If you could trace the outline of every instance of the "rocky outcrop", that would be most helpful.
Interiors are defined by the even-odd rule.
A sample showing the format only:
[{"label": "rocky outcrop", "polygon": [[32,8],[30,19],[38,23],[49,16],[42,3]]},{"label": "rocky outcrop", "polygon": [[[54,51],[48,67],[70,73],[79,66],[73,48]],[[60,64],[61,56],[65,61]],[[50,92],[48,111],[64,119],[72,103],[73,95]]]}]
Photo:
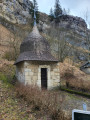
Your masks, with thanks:
[{"label": "rocky outcrop", "polygon": [[75,16],[67,15],[62,15],[60,18],[60,24],[59,25],[65,28],[68,28],[76,30],[74,31],[82,35],[84,35],[83,31],[84,33],[87,29],[87,25],[84,19],[81,18],[76,16],[75,18]]},{"label": "rocky outcrop", "polygon": [[[26,24],[28,23],[28,19],[30,23],[30,21],[31,15],[29,13],[31,5],[31,1],[27,0],[0,0],[0,17],[4,18],[8,21],[15,24]],[[87,30],[87,26],[85,22],[82,18],[68,15],[62,15],[60,18],[59,28],[60,27],[74,29],[76,32],[82,35],[86,35],[83,33]],[[50,27],[50,24],[48,15],[44,13],[39,13],[40,15],[39,19],[40,19],[38,26],[39,26],[40,30],[44,32],[45,31]],[[54,21],[51,24],[52,27],[52,24],[56,23]]]},{"label": "rocky outcrop", "polygon": [[76,16],[75,18],[75,16],[67,15],[62,15],[60,18],[60,26],[67,28],[70,28],[75,29],[81,31],[85,31],[87,29],[87,25],[84,19],[81,18]]},{"label": "rocky outcrop", "polygon": [[4,18],[12,23],[17,24],[26,24],[28,22],[27,19],[31,18],[30,13],[29,15],[29,11],[31,4],[32,3],[28,0],[0,0],[0,17]]},{"label": "rocky outcrop", "polygon": [[[15,32],[15,34],[17,30],[22,34],[28,34],[32,27],[30,24],[31,22],[32,24],[32,18],[30,14],[29,15],[31,4],[32,4],[30,0],[0,0],[0,24],[7,28],[8,29]],[[60,16],[60,21],[58,25],[58,27],[60,30],[61,33],[61,29],[66,36],[66,40],[71,44],[77,47],[80,47],[85,49],[88,50],[88,43],[85,41],[87,33],[86,35],[87,30],[90,34],[90,30],[87,29],[87,25],[84,19],[82,19],[82,18],[69,15],[64,15]],[[39,15],[39,20],[38,27],[41,32],[47,33],[49,28],[50,28],[50,32],[52,30],[52,26],[56,27],[56,24],[54,20],[51,23],[47,14],[39,12],[40,16]],[[84,56],[84,54],[79,54],[80,59],[87,59]],[[1,30],[1,26],[0,28]]]},{"label": "rocky outcrop", "polygon": [[[85,33],[87,30],[87,25],[84,19],[81,18],[76,16],[67,15],[63,15],[61,16],[60,17],[60,21],[58,25],[58,27],[67,29],[71,29],[76,32],[76,33],[85,37]],[[51,24],[51,25],[55,24],[55,22],[54,20]]]}]

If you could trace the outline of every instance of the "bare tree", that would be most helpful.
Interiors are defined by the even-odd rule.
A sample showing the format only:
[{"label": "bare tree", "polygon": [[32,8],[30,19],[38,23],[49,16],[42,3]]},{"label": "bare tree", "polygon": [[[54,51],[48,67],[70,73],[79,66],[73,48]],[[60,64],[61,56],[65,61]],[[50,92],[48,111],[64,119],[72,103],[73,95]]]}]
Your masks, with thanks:
[{"label": "bare tree", "polygon": [[20,46],[22,39],[23,41],[24,35],[21,35],[21,32],[18,30],[14,32],[10,32],[9,36],[8,47],[9,45],[9,50],[6,52],[4,57],[9,60],[16,60],[19,54],[20,50]]},{"label": "bare tree", "polygon": [[67,42],[66,37],[66,33],[61,30],[59,29],[61,28],[56,27],[56,29],[53,25],[53,27],[49,29],[48,34],[50,37],[49,38],[51,46],[51,51],[52,49],[54,56],[56,53],[56,55],[59,60],[59,61],[63,62],[66,57],[68,57],[69,54],[71,50],[71,45]]},{"label": "bare tree", "polygon": [[87,48],[89,52],[88,53],[88,60],[90,60],[90,30],[87,30],[86,34],[86,38]]}]

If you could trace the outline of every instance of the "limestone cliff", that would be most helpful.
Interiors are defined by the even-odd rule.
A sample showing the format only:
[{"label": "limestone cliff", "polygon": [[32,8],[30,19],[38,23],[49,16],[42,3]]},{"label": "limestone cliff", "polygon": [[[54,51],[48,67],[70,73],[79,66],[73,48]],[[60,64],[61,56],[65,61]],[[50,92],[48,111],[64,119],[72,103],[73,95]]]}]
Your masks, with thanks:
[{"label": "limestone cliff", "polygon": [[29,11],[31,4],[32,3],[28,0],[0,0],[0,17],[2,17],[9,21],[13,23],[22,24],[26,24],[27,23],[27,19],[32,17],[30,16]]},{"label": "limestone cliff", "polygon": [[[0,18],[1,18],[2,18],[14,24],[26,25],[27,24],[31,21],[31,15],[29,13],[31,5],[31,1],[27,0],[0,0]],[[83,34],[83,33],[87,28],[87,26],[85,22],[82,18],[78,17],[76,17],[68,15],[62,15],[60,19],[59,27],[67,28],[67,27],[75,30],[76,32],[81,34],[82,36]],[[40,13],[40,16],[39,27],[43,28],[41,29],[43,30],[47,29],[50,24],[48,15],[44,14],[45,13]],[[1,20],[1,19],[0,19],[0,22],[2,25]],[[52,23],[51,24],[52,26]]]},{"label": "limestone cliff", "polygon": [[[31,5],[31,1],[29,0],[0,0],[0,24],[2,25],[6,28],[11,31],[17,31],[21,32],[21,35],[28,34],[32,27],[31,22],[32,24],[32,18],[30,14],[29,13]],[[85,40],[86,38],[86,32],[88,31],[86,22],[85,21],[85,20],[79,17],[72,16],[68,15],[63,15],[60,17],[60,21],[58,25],[58,29],[59,27],[61,31],[62,29],[65,34],[66,34],[67,38],[66,38],[69,43],[73,45],[77,45],[75,46],[80,47],[87,49],[87,44]],[[49,17],[48,15],[40,12],[40,16],[38,26],[39,30],[45,33],[47,33],[47,31],[50,27],[52,30],[52,26],[55,25],[55,21],[50,22]],[[2,41],[4,41],[7,43],[6,39]],[[1,25],[0,28],[1,30],[2,29]]]}]

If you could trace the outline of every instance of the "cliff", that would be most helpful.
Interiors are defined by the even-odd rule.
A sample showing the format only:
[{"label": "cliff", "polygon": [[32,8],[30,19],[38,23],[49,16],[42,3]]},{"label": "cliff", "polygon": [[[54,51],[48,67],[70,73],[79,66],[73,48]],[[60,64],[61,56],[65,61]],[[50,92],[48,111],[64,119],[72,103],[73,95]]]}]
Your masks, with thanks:
[{"label": "cliff", "polygon": [[[13,24],[25,25],[30,23],[32,19],[31,15],[29,13],[31,5],[31,1],[27,0],[0,0],[0,18],[7,20],[9,22]],[[85,22],[82,18],[68,15],[62,15],[60,18],[60,20],[59,27],[68,28],[74,29],[78,34],[78,32],[82,35],[83,35],[82,31],[83,32],[87,30],[87,26]],[[50,26],[49,18],[47,14],[41,13],[40,14],[39,28],[41,25],[42,29],[48,28],[47,26],[49,25]],[[0,19],[0,23],[2,24],[1,19]],[[52,23],[51,24],[52,26]]]},{"label": "cliff", "polygon": [[15,24],[27,24],[27,19],[31,18],[30,13],[29,15],[29,11],[31,4],[32,3],[28,0],[0,0],[0,17],[4,18],[10,22],[14,23]]},{"label": "cliff", "polygon": [[[32,27],[32,18],[30,14],[29,13],[31,5],[31,1],[27,0],[0,0],[0,24],[8,30],[13,33],[19,32],[21,35],[22,36],[23,34],[23,38],[31,31]],[[58,27],[55,23],[55,21],[50,22],[49,17],[48,15],[40,12],[40,15],[39,20],[40,18],[38,25],[39,30],[43,33],[47,33],[49,29],[52,30],[52,26],[54,26],[55,29],[60,28],[60,32],[63,31],[63,34],[66,34],[66,40],[72,45],[86,49],[88,49],[87,43],[86,41],[86,37],[88,29],[87,30],[87,25],[84,19],[82,19],[82,18],[69,15],[63,15],[60,17],[60,21],[58,25]],[[5,39],[4,40],[1,35],[1,39],[0,41],[3,39],[4,42],[3,43],[7,44],[7,39]],[[1,25],[0,28],[1,34],[3,34],[2,29]],[[80,59],[84,57],[84,54],[82,54],[80,58]],[[2,43],[0,42],[0,43],[1,45]],[[77,55],[80,56],[80,55],[81,54]]]}]

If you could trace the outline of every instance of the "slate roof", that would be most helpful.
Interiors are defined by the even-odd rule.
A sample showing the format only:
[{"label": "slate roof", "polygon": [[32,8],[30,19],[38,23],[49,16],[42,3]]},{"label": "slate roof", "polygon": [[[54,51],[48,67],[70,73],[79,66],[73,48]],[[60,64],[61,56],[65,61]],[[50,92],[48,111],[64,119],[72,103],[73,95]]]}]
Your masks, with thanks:
[{"label": "slate roof", "polygon": [[90,68],[90,61],[87,62],[80,67],[81,71],[83,69]]},{"label": "slate roof", "polygon": [[35,26],[34,25],[33,30],[26,38],[22,43],[20,47],[20,54],[15,63],[15,64],[19,63],[23,61],[29,60],[30,61],[51,61],[58,62],[58,61],[55,57],[51,55],[50,48],[50,46],[48,42],[45,38],[41,36],[37,28],[37,26]]}]

